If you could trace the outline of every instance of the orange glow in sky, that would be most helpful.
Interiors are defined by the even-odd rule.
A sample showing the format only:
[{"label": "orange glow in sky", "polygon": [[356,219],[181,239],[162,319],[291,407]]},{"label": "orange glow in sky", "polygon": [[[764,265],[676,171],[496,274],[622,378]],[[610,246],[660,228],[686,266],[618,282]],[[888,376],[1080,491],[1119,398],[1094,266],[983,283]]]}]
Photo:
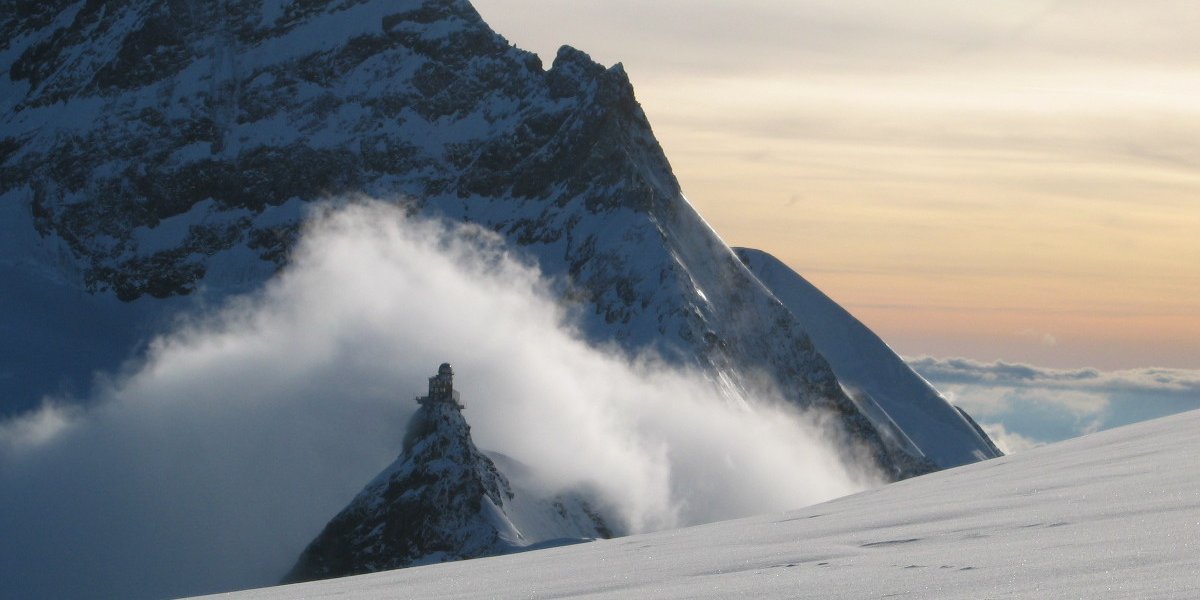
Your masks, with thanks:
[{"label": "orange glow in sky", "polygon": [[569,42],[605,64],[622,62],[690,200],[728,243],[767,249],[823,289],[903,353],[1020,361],[1051,366],[1200,368],[1200,35],[1200,4],[1191,1],[917,0],[901,3],[884,0],[661,0],[652,4],[627,0],[477,0],[475,4],[498,32],[549,61],[558,45]]}]

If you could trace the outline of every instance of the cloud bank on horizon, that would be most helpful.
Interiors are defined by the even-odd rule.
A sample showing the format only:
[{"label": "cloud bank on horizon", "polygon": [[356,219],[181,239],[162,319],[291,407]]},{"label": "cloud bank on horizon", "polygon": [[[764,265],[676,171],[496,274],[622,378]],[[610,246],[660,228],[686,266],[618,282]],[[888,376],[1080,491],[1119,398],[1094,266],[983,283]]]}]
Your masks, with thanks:
[{"label": "cloud bank on horizon", "polygon": [[998,443],[1008,447],[1005,451],[1016,451],[1101,430],[1200,408],[1200,370],[1149,368],[1106,371],[1092,368],[1074,369],[1055,369],[1002,361],[980,361],[964,358],[913,357],[906,359],[909,365],[938,388],[946,397],[972,414]]},{"label": "cloud bank on horizon", "polygon": [[484,229],[406,219],[400,209],[377,203],[354,203],[318,214],[299,243],[288,269],[258,293],[236,299],[154,341],[143,362],[101,381],[88,404],[50,403],[40,411],[0,424],[0,597],[164,597],[274,584],[327,521],[374,475],[396,457],[406,420],[416,408],[412,398],[440,362],[453,361],[477,445],[530,464],[548,489],[588,483],[635,533],[799,507],[876,486],[881,479],[826,433],[820,413],[803,414],[772,400],[768,389],[758,398],[647,356],[633,357],[581,342],[541,275]]}]

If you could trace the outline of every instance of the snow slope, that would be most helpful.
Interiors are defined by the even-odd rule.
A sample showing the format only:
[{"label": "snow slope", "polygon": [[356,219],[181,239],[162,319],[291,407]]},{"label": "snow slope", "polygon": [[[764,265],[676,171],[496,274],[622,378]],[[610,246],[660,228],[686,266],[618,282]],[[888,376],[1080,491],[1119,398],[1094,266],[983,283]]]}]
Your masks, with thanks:
[{"label": "snow slope", "polygon": [[946,401],[926,380],[916,373],[878,336],[843,308],[789,267],[769,254],[758,250],[739,248],[734,251],[753,273],[798,319],[818,350],[826,359],[850,395],[881,432],[890,432],[942,467],[953,467],[1003,455],[966,415]]},{"label": "snow slope", "polygon": [[323,582],[222,595],[227,600],[269,600],[279,598],[549,598],[585,596],[592,598],[882,598],[1193,598],[1200,576],[1200,439],[1195,434],[1200,424],[1199,411],[1104,432],[1023,453],[903,481],[880,489],[793,512],[516,555],[432,566]]},{"label": "snow slope", "polygon": [[426,401],[410,421],[400,456],[364,488],[326,527],[304,552],[284,581],[299,582],[509,553],[539,544],[561,545],[612,535],[603,519],[585,501],[570,494],[538,496],[529,488],[515,486],[490,458],[476,448],[456,396],[454,401]]}]

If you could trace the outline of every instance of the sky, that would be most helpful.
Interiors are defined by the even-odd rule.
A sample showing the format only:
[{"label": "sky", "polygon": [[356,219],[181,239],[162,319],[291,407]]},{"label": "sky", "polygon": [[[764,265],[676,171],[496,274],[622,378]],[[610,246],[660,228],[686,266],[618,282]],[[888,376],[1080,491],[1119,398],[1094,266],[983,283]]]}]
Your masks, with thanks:
[{"label": "sky", "polygon": [[1034,364],[1053,369],[1200,368],[1200,141],[1200,4],[1189,1],[916,0],[902,3],[879,0],[474,0],[486,20],[513,43],[540,54],[548,66],[561,43],[575,45],[603,64],[623,63],[690,201],[729,244],[761,248],[774,254],[841,303],[905,356],[963,357],[974,361]]}]

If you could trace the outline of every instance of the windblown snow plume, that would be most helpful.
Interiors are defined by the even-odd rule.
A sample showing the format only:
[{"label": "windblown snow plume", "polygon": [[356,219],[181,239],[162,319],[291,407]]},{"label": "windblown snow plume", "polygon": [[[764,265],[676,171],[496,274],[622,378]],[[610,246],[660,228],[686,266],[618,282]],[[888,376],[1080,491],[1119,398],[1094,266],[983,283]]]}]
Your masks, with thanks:
[{"label": "windblown snow plume", "polygon": [[630,357],[582,342],[537,269],[509,253],[497,238],[482,229],[407,219],[400,210],[376,201],[317,211],[286,271],[255,295],[236,299],[155,341],[141,364],[98,385],[91,408],[63,410],[50,403],[41,412],[0,425],[0,595],[7,597],[160,597],[269,585],[278,579],[317,531],[366,481],[396,457],[404,427],[431,367],[453,361],[466,412],[478,444],[529,464],[549,489],[586,484],[635,532],[794,508],[861,490],[880,481],[823,434],[819,415],[798,413],[767,397],[747,398],[734,381],[721,384],[649,357]]}]

